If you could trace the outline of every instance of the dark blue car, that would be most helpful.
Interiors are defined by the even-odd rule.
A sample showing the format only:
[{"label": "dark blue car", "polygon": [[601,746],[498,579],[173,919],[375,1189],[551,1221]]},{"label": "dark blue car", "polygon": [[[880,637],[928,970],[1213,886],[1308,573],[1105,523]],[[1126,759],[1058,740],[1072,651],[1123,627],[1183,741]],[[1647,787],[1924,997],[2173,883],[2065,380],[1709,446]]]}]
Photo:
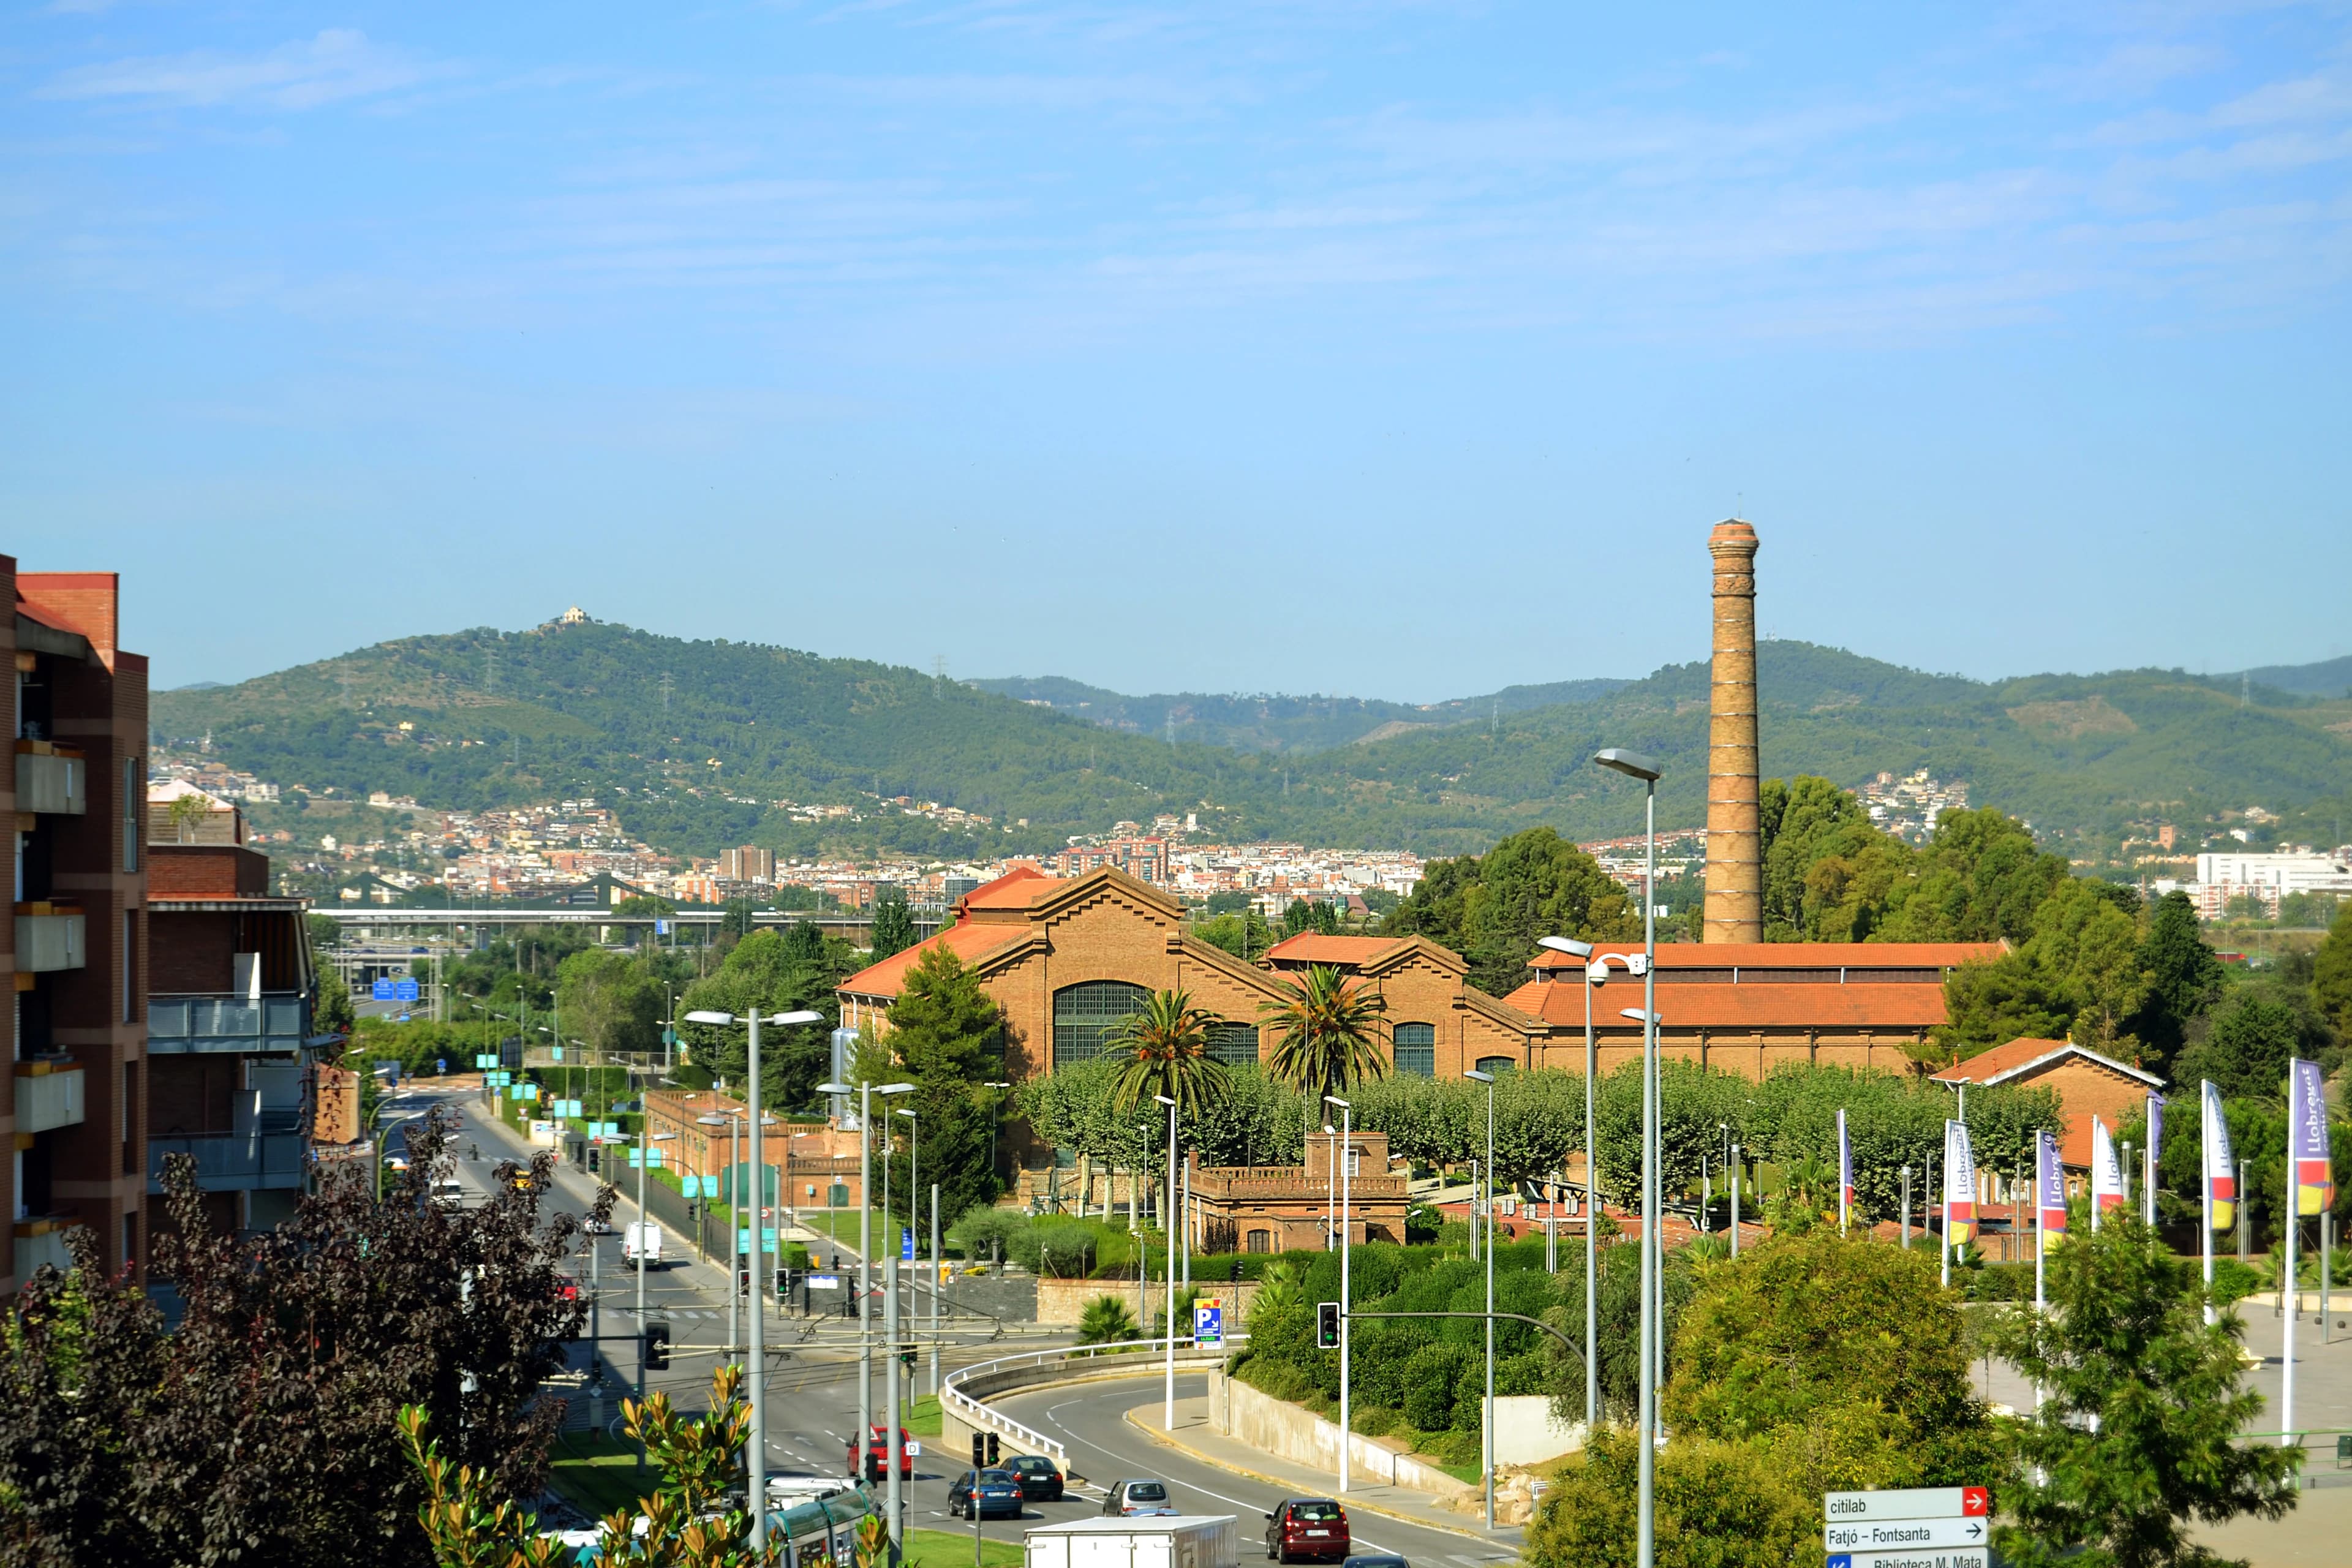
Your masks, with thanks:
[{"label": "dark blue car", "polygon": [[977,1471],[965,1470],[950,1486],[948,1498],[950,1516],[972,1518],[976,1505],[978,1517],[1021,1517],[1023,1501],[1021,1485],[1015,1477],[1001,1468]]}]

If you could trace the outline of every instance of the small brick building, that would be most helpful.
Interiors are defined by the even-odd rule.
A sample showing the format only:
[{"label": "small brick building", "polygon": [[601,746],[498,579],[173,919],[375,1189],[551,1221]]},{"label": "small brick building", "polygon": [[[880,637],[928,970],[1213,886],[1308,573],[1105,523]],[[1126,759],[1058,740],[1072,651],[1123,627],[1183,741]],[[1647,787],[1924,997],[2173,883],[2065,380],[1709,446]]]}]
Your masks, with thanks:
[{"label": "small brick building", "polygon": [[[1306,1142],[1305,1165],[1273,1167],[1192,1167],[1194,1248],[1261,1253],[1329,1247],[1338,1226],[1342,1197],[1334,1174],[1341,1170],[1335,1157],[1341,1135],[1311,1131]],[[1348,1137],[1347,1229],[1351,1242],[1403,1242],[1410,1176],[1391,1167],[1387,1133],[1358,1130]]]}]

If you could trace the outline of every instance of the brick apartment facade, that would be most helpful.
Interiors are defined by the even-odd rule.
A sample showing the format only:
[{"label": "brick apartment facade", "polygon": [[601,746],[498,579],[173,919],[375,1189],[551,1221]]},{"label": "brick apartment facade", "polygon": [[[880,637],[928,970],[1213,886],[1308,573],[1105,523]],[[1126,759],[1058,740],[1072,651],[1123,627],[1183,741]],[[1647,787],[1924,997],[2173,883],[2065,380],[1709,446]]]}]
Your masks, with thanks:
[{"label": "brick apartment facade", "polygon": [[14,558],[0,556],[15,611],[6,633],[15,675],[12,700],[13,769],[0,783],[0,811],[13,815],[16,853],[15,915],[7,933],[16,993],[9,1030],[15,1093],[1,1109],[13,1155],[0,1173],[14,1240],[0,1289],[14,1290],[42,1263],[66,1263],[65,1235],[77,1225],[90,1228],[108,1268],[139,1268],[145,1259],[146,1109],[143,1089],[148,954],[143,813],[148,702],[148,660],[118,647],[118,577],[110,573],[19,573]]},{"label": "brick apartment facade", "polygon": [[[645,1095],[649,1132],[662,1150],[664,1165],[683,1174],[724,1176],[732,1159],[749,1167],[752,1161],[747,1105],[734,1095],[719,1090],[655,1090]],[[785,1121],[770,1114],[766,1128],[765,1162],[784,1184],[783,1203],[798,1208],[857,1207],[861,1188],[858,1135],[855,1131]],[[625,1171],[627,1154],[615,1154]]]}]

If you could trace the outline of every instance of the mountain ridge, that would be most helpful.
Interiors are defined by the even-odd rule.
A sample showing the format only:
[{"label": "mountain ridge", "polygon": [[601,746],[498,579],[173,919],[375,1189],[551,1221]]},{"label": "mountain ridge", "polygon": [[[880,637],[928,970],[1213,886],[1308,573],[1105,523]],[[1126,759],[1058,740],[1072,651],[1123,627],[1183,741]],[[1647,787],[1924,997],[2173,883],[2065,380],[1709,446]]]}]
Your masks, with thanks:
[{"label": "mountain ridge", "polygon": [[[1600,745],[1634,745],[1667,762],[1659,796],[1662,826],[1703,821],[1708,662],[1696,658],[1624,682],[1564,682],[1509,689],[1524,695],[1570,691],[1576,700],[1507,706],[1502,693],[1428,707],[1352,699],[1235,698],[1149,731],[1131,711],[1122,730],[1013,694],[891,665],[743,642],[697,642],[590,622],[509,633],[486,628],[393,640],[226,687],[155,693],[152,724],[165,742],[212,736],[215,754],[282,785],[390,791],[449,809],[588,794],[614,796],[628,830],[666,848],[707,854],[732,843],[761,843],[789,853],[864,847],[952,858],[1035,852],[1158,812],[1198,813],[1204,833],[1444,853],[1477,852],[1508,831],[1547,824],[1573,837],[1614,837],[1639,821],[1638,792],[1588,763]],[[1811,644],[1770,640],[1759,647],[1764,767],[1768,774],[1820,773],[1851,788],[1882,771],[1968,782],[1973,803],[2016,812],[2051,837],[2107,841],[2144,818],[2203,820],[2250,804],[2298,808],[2340,793],[2352,770],[2352,702],[2176,669],[2032,676],[1992,683],[1930,674]],[[1003,681],[1068,700],[1143,701],[1050,676]],[[944,825],[878,800],[900,795],[952,805],[989,822]],[[800,821],[783,803],[853,805],[857,822]]]}]

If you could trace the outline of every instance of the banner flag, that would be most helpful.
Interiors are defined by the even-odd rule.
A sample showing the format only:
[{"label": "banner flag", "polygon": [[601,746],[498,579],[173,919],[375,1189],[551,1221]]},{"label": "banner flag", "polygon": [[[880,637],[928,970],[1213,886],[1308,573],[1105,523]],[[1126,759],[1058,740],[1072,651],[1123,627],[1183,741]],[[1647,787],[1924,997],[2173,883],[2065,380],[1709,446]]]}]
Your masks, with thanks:
[{"label": "banner flag", "polygon": [[1854,1196],[1852,1152],[1847,1127],[1846,1110],[1840,1109],[1837,1114],[1839,1177],[1840,1188],[1840,1223],[1842,1229],[1849,1222]]},{"label": "banner flag", "polygon": [[2068,1231],[2068,1211],[2064,1173],[2058,1138],[2049,1131],[2037,1132],[2035,1179],[2039,1223],[2045,1240],[2063,1240]]},{"label": "banner flag", "polygon": [[2147,1139],[2143,1163],[2143,1220],[2152,1227],[2159,1222],[2158,1199],[2159,1158],[2162,1141],[2165,1101],[2161,1095],[2150,1089],[2147,1097]]},{"label": "banner flag", "polygon": [[1947,1121],[1945,1172],[1946,1244],[1956,1247],[1971,1242],[1977,1233],[1976,1173],[1967,1125],[1955,1121]]},{"label": "banner flag", "polygon": [[2092,1120],[2093,1141],[2092,1167],[2093,1229],[2097,1228],[2100,1217],[2108,1211],[2120,1208],[2124,1203],[2122,1174],[2114,1142],[2104,1121],[2095,1115]]},{"label": "banner flag", "polygon": [[2297,1058],[2290,1063],[2289,1152],[2293,1163],[2296,1215],[2313,1217],[2332,1207],[2334,1197],[2330,1138],[2322,1090],[2323,1079],[2319,1063]]},{"label": "banner flag", "polygon": [[2216,1232],[2228,1231],[2235,1226],[2236,1174],[2229,1129],[2220,1090],[2211,1081],[2200,1082],[2202,1122],[2203,1172],[2210,1214],[2210,1228]]}]

